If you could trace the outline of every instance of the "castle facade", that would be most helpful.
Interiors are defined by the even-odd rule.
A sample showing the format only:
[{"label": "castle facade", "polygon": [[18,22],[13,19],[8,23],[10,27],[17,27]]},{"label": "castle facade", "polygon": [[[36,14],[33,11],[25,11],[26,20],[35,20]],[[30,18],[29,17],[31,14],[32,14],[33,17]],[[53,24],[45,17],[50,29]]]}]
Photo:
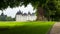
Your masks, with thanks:
[{"label": "castle facade", "polygon": [[35,13],[32,13],[32,15],[29,11],[27,15],[27,13],[24,13],[19,10],[16,14],[16,21],[32,21],[36,20],[36,16]]}]

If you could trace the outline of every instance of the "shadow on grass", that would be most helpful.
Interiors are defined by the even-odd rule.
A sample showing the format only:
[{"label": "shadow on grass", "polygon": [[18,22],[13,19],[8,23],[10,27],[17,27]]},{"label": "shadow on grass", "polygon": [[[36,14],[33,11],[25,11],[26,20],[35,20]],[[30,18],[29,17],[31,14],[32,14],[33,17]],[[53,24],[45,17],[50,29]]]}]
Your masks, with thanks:
[{"label": "shadow on grass", "polygon": [[16,26],[12,28],[8,27],[4,28],[0,28],[0,34],[46,34],[49,29],[51,26],[52,25],[42,25],[44,26],[40,25],[35,26],[33,25],[25,25],[21,26]]}]

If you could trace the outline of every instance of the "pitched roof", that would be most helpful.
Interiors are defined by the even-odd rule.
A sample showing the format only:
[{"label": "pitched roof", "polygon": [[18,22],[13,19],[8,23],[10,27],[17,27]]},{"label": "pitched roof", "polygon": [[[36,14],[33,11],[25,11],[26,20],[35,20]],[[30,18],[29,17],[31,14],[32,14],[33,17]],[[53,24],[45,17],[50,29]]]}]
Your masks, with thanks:
[{"label": "pitched roof", "polygon": [[34,16],[35,14],[36,13],[32,13],[31,16]]},{"label": "pitched roof", "polygon": [[25,15],[27,15],[27,13],[22,14]]},{"label": "pitched roof", "polygon": [[21,14],[22,16],[22,12],[19,10],[16,14],[16,15],[20,15]]},{"label": "pitched roof", "polygon": [[30,11],[29,13],[28,11],[28,15],[31,15]]},{"label": "pitched roof", "polygon": [[24,13],[19,10],[16,14],[16,15],[31,15],[32,16],[36,14],[34,13],[31,14],[29,11],[28,14],[26,13],[22,14]]}]

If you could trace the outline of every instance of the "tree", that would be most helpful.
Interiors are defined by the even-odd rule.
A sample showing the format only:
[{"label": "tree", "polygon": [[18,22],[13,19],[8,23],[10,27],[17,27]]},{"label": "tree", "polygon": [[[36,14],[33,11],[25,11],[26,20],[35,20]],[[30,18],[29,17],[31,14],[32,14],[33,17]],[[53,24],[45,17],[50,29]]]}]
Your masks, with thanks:
[{"label": "tree", "polygon": [[[60,17],[60,7],[59,6],[60,6],[60,3],[59,4],[60,0],[53,0],[53,1],[49,1],[49,3],[48,4],[50,4],[51,3],[53,6],[49,5],[50,8],[52,8],[48,11],[49,14],[47,14],[47,15],[50,15],[46,17],[50,17],[48,19],[50,18],[52,21],[59,21],[60,18],[59,18]],[[52,10],[52,9],[54,9]],[[46,15],[46,14],[45,14]]]},{"label": "tree", "polygon": [[36,14],[37,12],[37,20],[43,20],[44,18],[44,8],[43,10],[44,5],[48,3],[48,0],[25,0],[22,4],[26,6],[27,6],[30,2],[32,6],[37,9]]},{"label": "tree", "polygon": [[48,21],[53,20],[53,18],[52,18],[55,14],[57,11],[56,0],[48,0],[50,1],[46,4],[48,5],[45,5],[44,9],[45,7],[45,17],[47,17]]},{"label": "tree", "polygon": [[9,16],[9,17],[6,15],[4,15],[3,10],[0,16],[0,21],[15,21],[15,18],[13,18]]},{"label": "tree", "polygon": [[[24,5],[27,6],[30,2],[32,6],[36,9],[37,9],[36,14],[37,12],[37,20],[43,20],[45,15],[44,13],[46,10],[46,13],[49,13],[48,18],[50,15],[50,13],[52,13],[53,10],[55,13],[55,7],[56,9],[55,5],[56,7],[55,2],[52,2],[57,0],[0,0],[0,9],[2,10],[8,7],[9,6],[12,8],[18,6]],[[53,7],[54,7],[54,8],[53,9]],[[51,11],[52,12],[50,12],[50,11]]]},{"label": "tree", "polygon": [[6,17],[6,21],[12,21],[12,18],[10,17]]},{"label": "tree", "polygon": [[6,21],[6,17],[8,16],[4,15],[3,10],[0,16],[0,21]]}]

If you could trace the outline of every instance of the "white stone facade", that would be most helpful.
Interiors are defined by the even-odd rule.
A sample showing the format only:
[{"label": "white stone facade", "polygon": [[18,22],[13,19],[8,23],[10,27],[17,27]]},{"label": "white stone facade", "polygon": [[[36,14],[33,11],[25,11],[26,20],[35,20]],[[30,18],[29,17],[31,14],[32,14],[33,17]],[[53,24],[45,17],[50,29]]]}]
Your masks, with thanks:
[{"label": "white stone facade", "polygon": [[28,16],[30,15],[24,16],[20,15],[16,15],[16,21],[32,21],[36,20],[36,16]]},{"label": "white stone facade", "polygon": [[32,15],[28,14],[24,15],[20,14],[16,14],[16,21],[32,21],[36,20],[36,15],[34,14],[30,14]]}]

